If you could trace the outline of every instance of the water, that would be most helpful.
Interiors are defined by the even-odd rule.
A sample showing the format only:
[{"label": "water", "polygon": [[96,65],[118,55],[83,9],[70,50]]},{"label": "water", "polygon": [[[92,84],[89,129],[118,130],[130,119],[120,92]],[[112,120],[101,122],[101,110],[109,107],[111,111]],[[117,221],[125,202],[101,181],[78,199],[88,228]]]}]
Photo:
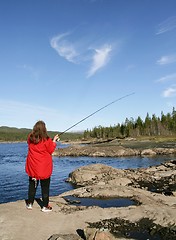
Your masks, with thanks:
[{"label": "water", "polygon": [[63,198],[69,203],[78,206],[98,206],[103,208],[116,207],[126,207],[132,205],[137,205],[137,202],[134,201],[130,199],[126,198],[105,198],[101,199],[97,198],[80,198],[73,196],[67,196]]},{"label": "water", "polygon": [[[0,203],[2,203],[19,200],[25,199],[27,198],[28,184],[28,177],[25,172],[25,164],[27,152],[27,143],[0,143],[0,187],[1,191],[0,196]],[[97,158],[85,157],[53,157],[54,168],[51,180],[50,195],[54,196],[62,193],[69,190],[73,189],[72,185],[65,182],[70,172],[81,166],[92,164],[99,163],[105,164],[113,167],[123,169],[134,168],[138,168],[151,166],[158,165],[166,160],[173,159],[172,156],[160,156],[152,158],[144,157],[129,157],[109,158],[95,157]],[[38,186],[36,197],[41,197],[40,186]],[[59,144],[58,147],[62,147]]]}]

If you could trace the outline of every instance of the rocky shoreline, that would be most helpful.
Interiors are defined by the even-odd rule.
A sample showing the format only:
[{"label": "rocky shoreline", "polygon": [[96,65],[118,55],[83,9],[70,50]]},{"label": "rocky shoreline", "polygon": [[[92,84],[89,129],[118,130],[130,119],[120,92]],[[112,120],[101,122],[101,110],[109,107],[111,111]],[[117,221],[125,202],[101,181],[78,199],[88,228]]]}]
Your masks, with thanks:
[{"label": "rocky shoreline", "polygon": [[106,146],[102,147],[92,146],[80,146],[77,145],[73,146],[69,146],[69,147],[56,150],[54,153],[55,156],[61,156],[59,157],[68,156],[76,157],[80,156],[97,157],[113,157],[132,156],[144,156],[148,155],[150,156],[161,155],[176,154],[176,149],[172,148],[168,149],[169,148],[161,148],[145,149],[143,150],[139,149],[135,149],[127,148],[119,146]]},{"label": "rocky shoreline", "polygon": [[[104,219],[97,222],[89,222],[89,226],[84,231],[84,239],[88,240],[97,239],[168,239],[176,239],[176,161],[174,159],[158,166],[138,169],[127,169],[125,170],[117,169],[101,164],[94,164],[82,167],[69,174],[67,181],[75,185],[77,189],[61,194],[60,197],[71,196],[75,196],[79,198],[89,197],[90,198],[117,198],[121,197],[131,199],[137,202],[137,206],[131,206],[120,209],[116,208],[118,213],[116,217]],[[102,157],[140,156],[170,155],[175,156],[176,152],[175,143],[167,144],[167,147],[155,145],[154,147],[149,148],[146,142],[145,147],[135,148],[136,144],[134,145],[125,143],[124,145],[115,143],[117,144],[106,144],[72,145],[66,148],[57,150],[54,155],[61,156],[79,156]],[[62,206],[65,213],[76,210],[76,208],[81,210],[85,207],[68,205],[67,203],[66,208]],[[102,229],[105,230],[103,237],[98,238],[102,233]],[[89,237],[90,235],[95,237],[93,238]],[[91,229],[91,234],[88,233]]]},{"label": "rocky shoreline", "polygon": [[[149,239],[176,239],[176,186],[176,161],[173,160],[159,166],[133,170],[125,170],[117,169],[101,164],[94,164],[82,167],[76,170],[69,175],[68,181],[79,187],[71,191],[61,194],[60,197],[71,196],[71,195],[76,196],[79,198],[87,197],[92,198],[118,198],[120,197],[132,199],[138,203],[136,206],[131,206],[123,208],[114,208],[114,212],[118,211],[116,217],[109,217],[98,222],[90,223],[88,229],[93,227],[94,234],[100,233],[103,229],[109,230],[106,232],[113,234],[111,237],[109,235],[104,238],[94,238],[84,237],[89,240],[96,239],[129,239],[129,236],[133,236],[133,231],[149,236]],[[70,205],[70,207],[67,202],[66,208],[62,206],[62,211],[66,212],[74,211],[77,209],[82,210],[85,208]],[[133,238],[136,239],[143,239],[140,234],[140,238]],[[84,231],[86,236],[87,229]]]},{"label": "rocky shoreline", "polygon": [[[35,232],[35,239],[48,240],[100,240],[129,239],[144,240],[148,239],[153,240],[172,240],[176,239],[176,163],[175,157],[176,151],[174,144],[168,144],[166,148],[162,145],[152,145],[147,143],[142,147],[136,148],[137,144],[132,145],[126,142],[123,144],[116,143],[106,144],[73,145],[62,149],[56,150],[55,155],[60,156],[109,156],[113,157],[139,155],[161,155],[171,154],[173,160],[168,161],[160,165],[146,168],[132,169],[118,169],[101,164],[93,164],[81,167],[69,174],[67,181],[75,186],[75,189],[50,198],[51,205],[53,206],[53,212],[45,215],[41,212],[37,199],[32,211],[25,210],[25,201],[19,201],[14,203],[0,204],[0,238],[3,240],[17,240],[31,239],[31,232]],[[112,199],[117,199],[121,198],[133,200],[136,204],[123,207],[111,207],[105,208],[97,206],[83,206],[81,202],[81,198]],[[73,196],[80,199],[80,204],[74,204],[74,202],[65,199],[69,196]]]},{"label": "rocky shoreline", "polygon": [[102,143],[98,142],[94,143],[76,143],[68,145],[68,147],[56,149],[54,153],[55,156],[71,156],[76,157],[80,156],[97,157],[112,157],[133,156],[143,156],[147,155],[151,156],[160,155],[176,154],[176,146],[175,142],[167,143],[164,142],[162,143],[154,141],[139,141],[125,140],[121,141],[113,140],[113,141],[106,143],[102,142]]}]

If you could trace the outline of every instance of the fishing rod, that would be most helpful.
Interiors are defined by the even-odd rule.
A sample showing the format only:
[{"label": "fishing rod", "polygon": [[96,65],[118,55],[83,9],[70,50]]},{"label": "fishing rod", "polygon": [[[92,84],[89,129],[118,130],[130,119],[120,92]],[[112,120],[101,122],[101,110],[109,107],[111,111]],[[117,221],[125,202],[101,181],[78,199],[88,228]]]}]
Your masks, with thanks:
[{"label": "fishing rod", "polygon": [[115,100],[100,108],[94,112],[84,118],[76,123],[65,130],[63,132],[59,133],[59,137],[60,136],[77,125],[84,121],[98,112],[111,105],[116,102],[128,97],[136,93],[133,93],[135,92],[128,94],[121,97]]}]

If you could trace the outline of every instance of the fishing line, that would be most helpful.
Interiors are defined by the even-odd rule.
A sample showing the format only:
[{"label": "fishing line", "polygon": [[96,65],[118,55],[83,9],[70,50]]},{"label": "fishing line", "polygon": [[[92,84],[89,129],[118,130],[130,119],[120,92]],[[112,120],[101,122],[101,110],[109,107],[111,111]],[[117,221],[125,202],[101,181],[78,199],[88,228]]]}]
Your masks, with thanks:
[{"label": "fishing line", "polygon": [[100,108],[94,112],[84,118],[68,128],[64,131],[60,133],[59,132],[59,136],[65,133],[66,132],[79,124],[84,121],[98,112],[111,105],[116,102],[128,97],[136,93],[133,93],[135,92],[128,94],[119,98],[115,100]]}]

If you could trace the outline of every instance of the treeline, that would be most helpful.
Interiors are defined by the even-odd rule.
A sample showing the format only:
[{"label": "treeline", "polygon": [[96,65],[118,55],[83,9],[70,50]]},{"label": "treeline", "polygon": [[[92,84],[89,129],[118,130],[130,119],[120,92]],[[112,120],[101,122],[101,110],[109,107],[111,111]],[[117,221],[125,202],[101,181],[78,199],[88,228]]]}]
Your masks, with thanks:
[{"label": "treeline", "polygon": [[3,126],[1,127],[0,128],[0,140],[1,142],[12,141],[25,141],[27,137],[31,130],[29,129],[24,129],[26,128],[21,129],[10,127]]},{"label": "treeline", "polygon": [[[21,128],[16,128],[4,126],[3,126],[1,127],[0,128],[0,142],[4,142],[13,141],[11,142],[20,141],[26,141],[27,139],[28,134],[32,131],[31,129]],[[83,133],[79,133],[75,132],[76,133],[72,132],[74,133],[66,133],[62,135],[62,140],[69,140],[82,139]],[[53,136],[59,133],[55,131],[48,131],[49,136],[52,138],[55,137]]]},{"label": "treeline", "polygon": [[147,112],[147,114],[144,120],[142,120],[140,116],[136,119],[130,118],[131,119],[126,118],[125,122],[121,124],[113,125],[115,126],[105,127],[99,126],[92,129],[93,130],[88,130],[84,131],[84,139],[95,138],[101,139],[120,138],[130,137],[149,136],[172,136],[176,135],[176,113],[175,108],[173,108],[172,113],[168,113],[165,115],[162,111],[160,117],[157,117],[154,113],[151,117]]},{"label": "treeline", "polygon": [[[113,125],[115,126],[105,127],[101,126],[95,127],[91,130],[87,130],[82,133],[76,132],[71,132],[65,133],[61,136],[61,140],[75,140],[84,138],[85,139],[95,138],[100,139],[124,138],[126,137],[155,136],[176,136],[176,111],[174,107],[172,111],[173,112],[165,114],[162,111],[160,117],[158,117],[154,114],[150,117],[148,113],[143,121],[140,116],[136,119],[130,118],[131,119],[126,118],[122,124]],[[13,141],[26,141],[28,135],[31,131],[31,129],[21,128],[22,129],[8,127],[4,126],[5,127],[0,127],[0,142]],[[52,138],[59,132],[54,131],[48,131],[49,136]]]}]

